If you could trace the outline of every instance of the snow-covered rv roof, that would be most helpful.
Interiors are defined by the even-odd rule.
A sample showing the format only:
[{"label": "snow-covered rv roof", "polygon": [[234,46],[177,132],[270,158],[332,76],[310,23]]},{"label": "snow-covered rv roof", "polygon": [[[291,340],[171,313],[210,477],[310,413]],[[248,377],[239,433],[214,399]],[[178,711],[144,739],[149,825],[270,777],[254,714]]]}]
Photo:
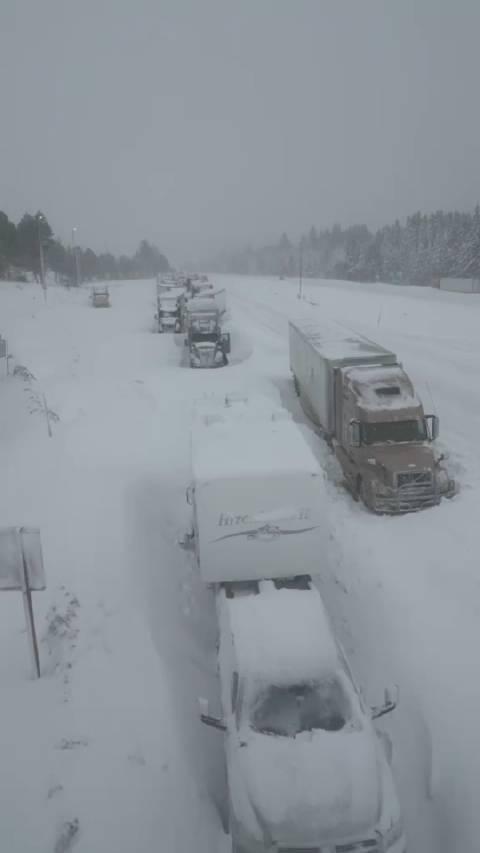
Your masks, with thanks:
[{"label": "snow-covered rv roof", "polygon": [[240,417],[219,420],[213,419],[210,423],[197,426],[192,435],[193,472],[196,479],[201,481],[223,478],[228,479],[237,477],[243,479],[248,476],[277,475],[289,472],[297,472],[319,473],[319,465],[297,425],[289,419],[251,420]]},{"label": "snow-covered rv roof", "polygon": [[325,359],[338,365],[355,361],[372,360],[377,358],[383,363],[395,364],[397,360],[396,355],[365,337],[347,329],[331,324],[319,324],[307,319],[302,319],[289,322],[291,326],[299,332],[306,341]]},{"label": "snow-covered rv roof", "polygon": [[256,423],[260,421],[267,422],[273,420],[291,420],[292,416],[288,410],[282,407],[278,401],[272,397],[267,395],[247,392],[230,392],[223,395],[213,394],[208,394],[196,401],[193,416],[193,431],[214,423],[236,423],[248,421]]}]

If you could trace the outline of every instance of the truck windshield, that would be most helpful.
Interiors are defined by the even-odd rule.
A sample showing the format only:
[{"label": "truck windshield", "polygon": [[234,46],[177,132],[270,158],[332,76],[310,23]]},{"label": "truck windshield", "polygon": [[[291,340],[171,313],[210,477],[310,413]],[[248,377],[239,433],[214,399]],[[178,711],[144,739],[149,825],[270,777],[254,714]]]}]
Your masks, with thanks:
[{"label": "truck windshield", "polygon": [[362,443],[366,445],[379,444],[418,442],[426,440],[427,436],[425,424],[422,420],[405,420],[407,421],[368,423],[362,423]]},{"label": "truck windshield", "polygon": [[195,343],[198,342],[204,342],[217,343],[218,339],[218,335],[215,333],[202,333],[192,329],[191,337],[191,341]]},{"label": "truck windshield", "polygon": [[281,686],[272,685],[258,692],[251,709],[250,724],[256,732],[289,737],[294,737],[301,732],[319,729],[327,731],[339,731],[345,726],[351,715],[350,702],[340,681],[335,674],[319,681]]}]

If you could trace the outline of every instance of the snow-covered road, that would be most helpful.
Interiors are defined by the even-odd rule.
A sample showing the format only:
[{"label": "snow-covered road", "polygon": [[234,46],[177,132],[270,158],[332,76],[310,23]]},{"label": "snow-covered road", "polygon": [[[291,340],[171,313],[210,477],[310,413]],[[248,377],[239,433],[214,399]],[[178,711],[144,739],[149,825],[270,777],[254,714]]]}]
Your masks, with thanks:
[{"label": "snow-covered road", "polygon": [[[172,853],[215,853],[222,838],[219,814],[224,784],[221,736],[198,723],[196,698],[204,694],[216,703],[215,626],[211,597],[198,581],[189,554],[177,546],[190,521],[184,494],[189,478],[189,431],[192,402],[204,394],[232,391],[269,393],[289,408],[330,476],[332,542],[319,582],[361,684],[373,704],[385,685],[400,684],[401,705],[391,724],[397,776],[412,850],[424,853],[477,853],[480,818],[474,807],[480,784],[480,758],[476,747],[480,696],[475,664],[480,608],[480,581],[477,569],[480,533],[476,520],[480,486],[480,460],[476,443],[480,416],[479,297],[375,285],[308,282],[300,302],[295,282],[217,276],[214,283],[228,287],[234,349],[228,370],[192,371],[181,367],[179,339],[152,334],[154,287],[152,281],[111,284],[112,309],[92,310],[87,292],[50,288],[47,305],[35,286],[0,285],[0,332],[9,339],[13,365],[24,365],[36,379],[18,375],[0,381],[0,454],[5,486],[0,497],[2,524],[33,524],[41,527],[49,590],[35,597],[44,678],[34,684],[29,676],[21,603],[13,593],[0,598],[0,693],[2,697],[0,840],[7,853],[67,853],[74,844],[79,853],[150,853],[154,849]],[[293,393],[288,368],[287,317],[307,314],[343,323],[394,349],[415,381],[428,409],[434,405],[443,425],[441,441],[462,491],[454,500],[419,515],[391,519],[372,517],[342,491],[335,462],[305,420]],[[42,393],[56,416],[49,439],[40,403]],[[435,788],[431,802],[426,797],[432,743]]]}]

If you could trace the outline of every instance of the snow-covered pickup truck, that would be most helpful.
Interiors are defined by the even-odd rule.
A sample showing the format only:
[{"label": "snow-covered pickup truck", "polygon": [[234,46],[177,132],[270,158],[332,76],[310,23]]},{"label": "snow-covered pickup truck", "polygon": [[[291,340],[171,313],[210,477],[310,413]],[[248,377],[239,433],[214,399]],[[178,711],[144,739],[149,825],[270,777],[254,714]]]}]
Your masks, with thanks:
[{"label": "snow-covered pickup truck", "polygon": [[307,576],[290,579],[224,585],[217,593],[222,718],[211,717],[206,700],[200,700],[202,722],[224,731],[229,795],[229,821],[233,853],[405,853],[406,844],[402,821],[384,739],[376,733],[373,720],[393,710],[397,701],[386,694],[384,705],[374,709],[367,708],[356,686],[342,650],[335,639],[319,593]]}]

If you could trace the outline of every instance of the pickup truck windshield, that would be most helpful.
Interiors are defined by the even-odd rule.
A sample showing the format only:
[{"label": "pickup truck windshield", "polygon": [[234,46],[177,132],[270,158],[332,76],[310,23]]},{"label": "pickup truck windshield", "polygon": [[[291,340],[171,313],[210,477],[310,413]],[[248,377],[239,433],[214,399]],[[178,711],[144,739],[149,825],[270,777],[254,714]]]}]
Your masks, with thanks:
[{"label": "pickup truck windshield", "polygon": [[251,708],[250,725],[256,732],[289,737],[294,737],[301,732],[322,729],[326,731],[339,731],[345,726],[351,715],[350,702],[339,679],[334,675],[317,682],[303,683],[281,686],[272,685],[258,692]]},{"label": "pickup truck windshield", "polygon": [[364,445],[416,442],[426,441],[427,437],[426,428],[424,422],[420,420],[405,420],[407,421],[368,423],[362,423],[362,442]]}]

